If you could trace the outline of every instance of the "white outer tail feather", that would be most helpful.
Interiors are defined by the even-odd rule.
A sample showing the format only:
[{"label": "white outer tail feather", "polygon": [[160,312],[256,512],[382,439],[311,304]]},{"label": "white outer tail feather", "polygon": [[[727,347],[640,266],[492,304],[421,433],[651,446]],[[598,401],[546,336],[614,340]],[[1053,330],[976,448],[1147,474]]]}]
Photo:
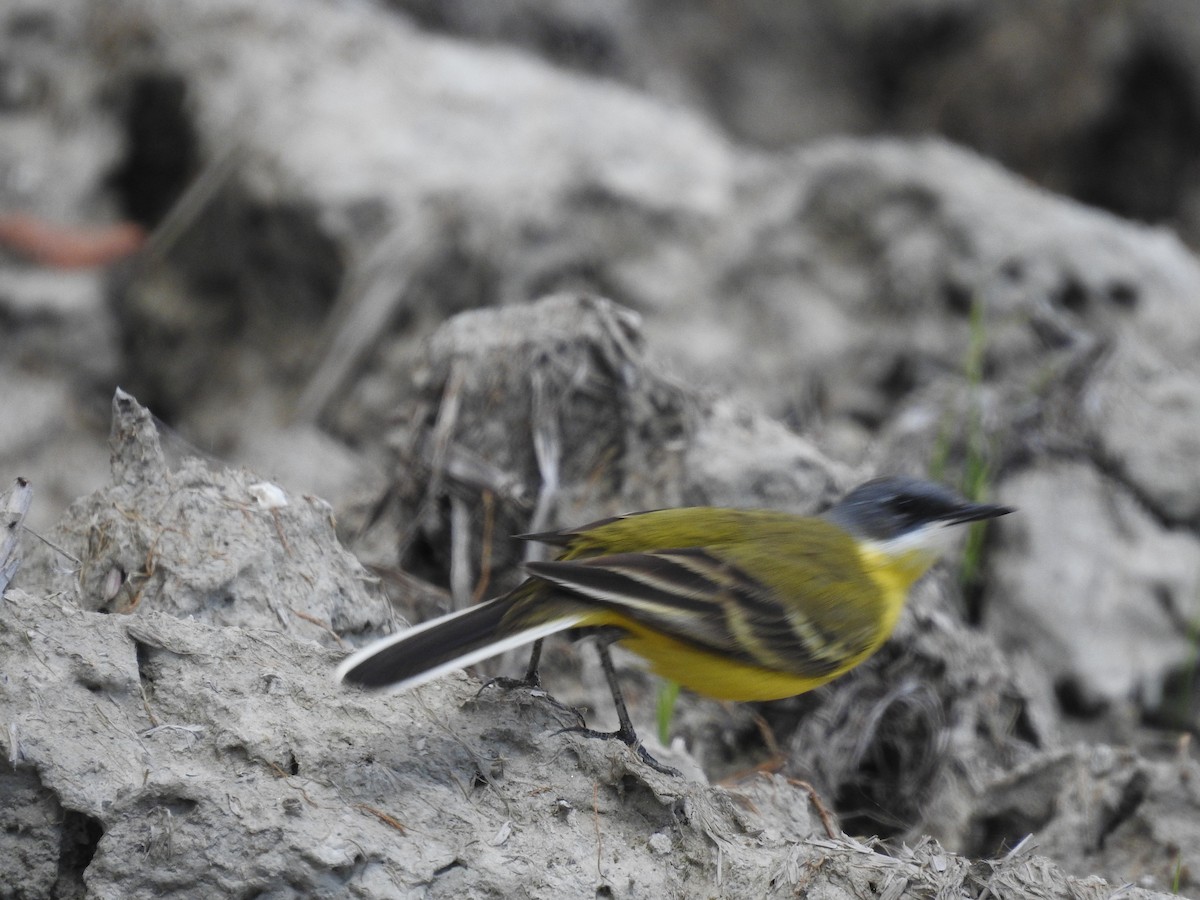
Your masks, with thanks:
[{"label": "white outer tail feather", "polygon": [[[585,616],[580,613],[536,625],[476,648],[452,659],[374,692],[386,695],[397,694],[420,686],[447,674],[561,631],[577,626]],[[335,680],[340,683],[349,671],[381,651],[392,647],[423,632],[439,626],[453,619],[471,612],[475,607],[469,607],[399,632],[361,648],[341,662],[335,672]]]}]

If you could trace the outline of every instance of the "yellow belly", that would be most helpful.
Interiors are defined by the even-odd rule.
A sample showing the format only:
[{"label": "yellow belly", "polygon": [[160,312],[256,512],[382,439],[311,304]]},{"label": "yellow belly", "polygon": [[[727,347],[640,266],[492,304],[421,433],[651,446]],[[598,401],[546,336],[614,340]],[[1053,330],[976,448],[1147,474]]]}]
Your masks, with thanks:
[{"label": "yellow belly", "polygon": [[[623,626],[632,632],[630,636],[621,640],[619,644],[650,661],[653,672],[700,694],[722,700],[755,701],[780,699],[807,692],[837,677],[844,669],[819,678],[805,677],[749,665],[710,653],[660,634],[639,629],[626,622]],[[847,668],[862,660],[855,660]]]}]

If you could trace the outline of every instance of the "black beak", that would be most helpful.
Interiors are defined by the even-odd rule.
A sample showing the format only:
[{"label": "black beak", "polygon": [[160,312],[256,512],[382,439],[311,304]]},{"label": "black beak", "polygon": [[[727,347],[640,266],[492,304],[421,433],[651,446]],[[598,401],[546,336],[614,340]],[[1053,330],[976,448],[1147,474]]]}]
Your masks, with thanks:
[{"label": "black beak", "polygon": [[948,513],[943,519],[944,524],[949,525],[960,524],[999,517],[1014,512],[1013,508],[998,505],[984,504],[965,504],[959,508]]}]

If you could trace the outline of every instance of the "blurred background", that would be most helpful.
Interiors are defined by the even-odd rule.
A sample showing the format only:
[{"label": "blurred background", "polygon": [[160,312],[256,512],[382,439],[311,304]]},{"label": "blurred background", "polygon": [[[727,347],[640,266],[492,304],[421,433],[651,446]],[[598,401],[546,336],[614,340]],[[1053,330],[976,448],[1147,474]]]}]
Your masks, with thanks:
[{"label": "blurred background", "polygon": [[[544,61],[560,84],[620,84],[662,105],[663,116],[707,131],[697,143],[641,121],[620,147],[672,143],[662,154],[639,148],[688,184],[659,214],[720,216],[712,195],[747,186],[713,166],[746,167],[842,136],[944,137],[1049,190],[1137,222],[1166,227],[1193,246],[1200,231],[1197,192],[1200,26],[1187,0],[1039,3],[1028,0],[909,0],[881,5],[825,0],[802,4],[543,0],[395,2],[328,6],[503,55],[449,59],[439,71],[412,72],[393,58],[366,74],[374,47],[328,46],[297,32],[287,59],[287,24],[276,25],[256,50],[253,35],[203,59],[211,33],[183,34],[206,16],[156,13],[137,3],[18,2],[4,11],[0,79],[0,299],[3,306],[4,462],[42,485],[34,520],[48,524],[68,501],[104,479],[103,436],[112,386],[123,383],[198,448],[221,458],[287,467],[269,438],[247,434],[246,421],[332,418],[325,385],[296,394],[297,382],[361,375],[379,330],[417,334],[459,309],[526,300],[563,287],[592,289],[643,310],[682,302],[659,278],[690,279],[687,261],[648,251],[618,271],[593,259],[639,211],[588,191],[577,146],[611,109],[588,93],[513,86],[507,104],[469,95],[488,80],[503,94],[514,56]],[[554,171],[574,164],[584,186],[560,213],[591,253],[486,233],[537,217],[534,209],[506,218],[499,193],[514,186],[510,167],[527,166],[543,197],[565,188]],[[295,476],[315,490],[338,495],[363,462],[323,443],[322,433],[303,437],[323,462]],[[351,336],[330,326],[368,284],[403,295]],[[720,355],[722,337],[701,337],[722,365],[699,367],[726,390],[751,380],[753,365]],[[786,397],[770,387],[773,411],[802,415],[812,404],[800,384]],[[385,258],[404,256],[404,241],[428,249],[415,276]],[[748,315],[763,315],[742,285],[719,286]],[[676,241],[660,224],[651,231],[677,254],[696,252],[697,241]],[[508,273],[514,245],[527,257],[521,278]],[[306,182],[313,169],[363,168]],[[262,398],[279,378],[292,386],[283,397]],[[911,361],[898,360],[897,381],[913,379]],[[236,13],[236,4],[221,4],[208,20]],[[472,134],[463,102],[478,102]],[[358,141],[343,161],[328,154]],[[129,263],[148,234],[151,248]]]},{"label": "blurred background", "polygon": [[[1195,768],[1200,577],[1200,283],[1200,18],[1189,0],[898,0],[892,3],[687,0],[356,0],[11,0],[0,12],[0,471],[34,482],[33,528],[48,530],[75,499],[107,484],[110,399],[120,384],[159,417],[171,452],[239,466],[333,503],[342,536],[409,618],[441,612],[517,582],[523,549],[503,535],[639,508],[686,503],[761,505],[811,512],[876,470],[923,473],[1022,510],[926,585],[890,647],[855,680],[758,712],[683,700],[664,736],[683,736],[715,778],[755,763],[772,741],[788,760],[783,771],[817,782],[855,833],[908,837],[928,831],[967,853],[990,854],[1037,830],[1044,850],[1075,871],[1195,885],[1195,804],[1178,787]],[[548,664],[584,679],[563,698],[584,703],[597,686],[565,650]],[[652,719],[658,687],[644,683],[640,709]]]}]

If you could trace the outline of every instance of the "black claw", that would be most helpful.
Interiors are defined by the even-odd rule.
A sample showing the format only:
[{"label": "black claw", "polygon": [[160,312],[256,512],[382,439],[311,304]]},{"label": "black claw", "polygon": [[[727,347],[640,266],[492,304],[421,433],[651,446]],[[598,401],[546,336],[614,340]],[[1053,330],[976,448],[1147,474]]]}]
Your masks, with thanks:
[{"label": "black claw", "polygon": [[619,740],[636,752],[641,761],[655,770],[663,774],[674,777],[682,777],[682,773],[678,770],[660,762],[648,752],[634,733],[621,730],[610,732],[602,732],[587,728],[581,725],[562,728],[554,734],[572,733],[588,738],[606,740]]},{"label": "black claw", "polygon": [[502,690],[528,689],[532,695],[543,700],[556,710],[567,715],[574,717],[582,726],[586,721],[581,711],[558,700],[540,687],[540,680],[535,674],[532,679],[528,676],[519,679],[515,678],[501,677],[493,678],[483,684],[475,696],[477,700],[485,690],[494,686]]},{"label": "black claw", "polygon": [[635,749],[642,762],[662,774],[672,777],[683,778],[682,772],[673,767],[663,764],[653,757],[640,743]]},{"label": "black claw", "polygon": [[533,645],[530,660],[525,675],[518,679],[506,677],[499,677],[493,678],[483,684],[476,696],[477,698],[487,687],[496,686],[505,690],[521,689],[540,690],[541,686],[539,667],[542,645],[542,640],[538,639]]},{"label": "black claw", "polygon": [[476,695],[476,699],[488,688],[495,687],[505,690],[527,689],[532,690],[541,690],[540,678],[535,675],[531,678],[527,676],[523,678],[495,677],[483,683]]}]

